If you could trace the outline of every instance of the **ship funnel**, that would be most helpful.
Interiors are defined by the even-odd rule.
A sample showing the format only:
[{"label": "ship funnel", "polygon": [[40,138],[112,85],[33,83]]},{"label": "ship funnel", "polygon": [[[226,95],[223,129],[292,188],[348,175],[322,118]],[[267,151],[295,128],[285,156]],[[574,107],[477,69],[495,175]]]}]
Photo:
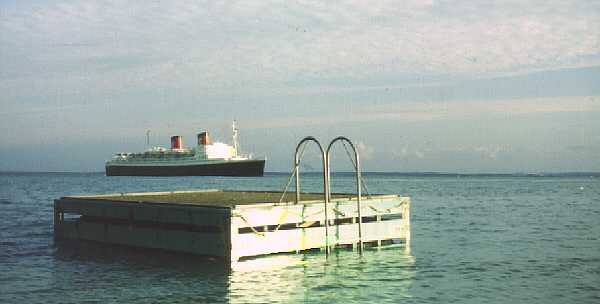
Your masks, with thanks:
[{"label": "ship funnel", "polygon": [[198,145],[209,145],[211,144],[210,139],[208,134],[209,133],[205,131],[198,134]]},{"label": "ship funnel", "polygon": [[171,137],[171,149],[183,149],[183,144],[182,137],[177,135]]}]

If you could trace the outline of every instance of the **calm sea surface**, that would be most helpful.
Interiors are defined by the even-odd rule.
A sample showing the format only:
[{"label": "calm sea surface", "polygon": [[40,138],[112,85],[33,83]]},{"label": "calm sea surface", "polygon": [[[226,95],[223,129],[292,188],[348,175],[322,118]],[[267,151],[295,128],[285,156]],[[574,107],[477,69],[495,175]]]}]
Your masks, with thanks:
[{"label": "calm sea surface", "polygon": [[[286,254],[254,259],[229,267],[218,261],[184,256],[147,253],[108,247],[68,249],[55,247],[52,238],[52,199],[73,194],[155,191],[217,188],[256,190],[283,190],[288,175],[270,174],[261,178],[187,177],[106,177],[102,174],[49,174],[0,174],[0,303],[334,303],[600,303],[600,178],[582,177],[452,176],[408,176],[389,174],[366,174],[366,183],[371,193],[395,193],[412,197],[411,215],[412,241],[410,249],[403,246],[366,251],[362,257],[352,251],[336,251],[328,260],[322,253]],[[321,192],[320,175],[304,174],[303,190]],[[352,175],[334,176],[334,191],[352,191]]]}]

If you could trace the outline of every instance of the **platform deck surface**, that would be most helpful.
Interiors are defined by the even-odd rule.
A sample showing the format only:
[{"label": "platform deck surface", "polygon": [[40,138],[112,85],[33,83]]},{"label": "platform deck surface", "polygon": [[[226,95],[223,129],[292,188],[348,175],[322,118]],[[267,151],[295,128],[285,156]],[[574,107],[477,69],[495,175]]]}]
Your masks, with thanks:
[{"label": "platform deck surface", "polygon": [[[70,196],[65,198],[117,201],[136,202],[162,203],[167,204],[180,204],[204,206],[224,207],[233,208],[238,205],[267,204],[279,203],[283,192],[240,191],[206,190],[204,191],[157,192],[139,193],[129,193],[105,195]],[[315,193],[301,193],[301,202],[306,203],[311,201],[322,202],[323,198],[323,194]],[[281,203],[289,203],[295,201],[295,192],[287,193]],[[353,197],[356,195],[342,194],[332,194],[332,199],[340,199]]]}]

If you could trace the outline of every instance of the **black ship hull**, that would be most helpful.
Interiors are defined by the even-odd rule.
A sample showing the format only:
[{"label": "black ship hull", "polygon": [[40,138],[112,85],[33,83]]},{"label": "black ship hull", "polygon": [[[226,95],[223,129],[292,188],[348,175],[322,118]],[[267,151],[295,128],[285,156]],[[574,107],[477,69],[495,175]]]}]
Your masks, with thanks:
[{"label": "black ship hull", "polygon": [[206,164],[160,165],[126,165],[110,164],[106,166],[106,175],[109,176],[263,176],[264,172],[265,160],[245,160],[243,161],[229,161],[220,163]]}]

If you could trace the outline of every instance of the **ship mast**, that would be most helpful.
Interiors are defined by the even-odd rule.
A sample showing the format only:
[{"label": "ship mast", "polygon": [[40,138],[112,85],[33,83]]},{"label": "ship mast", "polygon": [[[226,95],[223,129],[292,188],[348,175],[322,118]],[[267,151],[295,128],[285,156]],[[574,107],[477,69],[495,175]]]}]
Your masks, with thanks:
[{"label": "ship mast", "polygon": [[237,121],[233,120],[232,127],[232,139],[235,152],[236,150],[236,156],[238,153],[239,146],[238,139],[238,130],[236,126],[236,122]]}]

